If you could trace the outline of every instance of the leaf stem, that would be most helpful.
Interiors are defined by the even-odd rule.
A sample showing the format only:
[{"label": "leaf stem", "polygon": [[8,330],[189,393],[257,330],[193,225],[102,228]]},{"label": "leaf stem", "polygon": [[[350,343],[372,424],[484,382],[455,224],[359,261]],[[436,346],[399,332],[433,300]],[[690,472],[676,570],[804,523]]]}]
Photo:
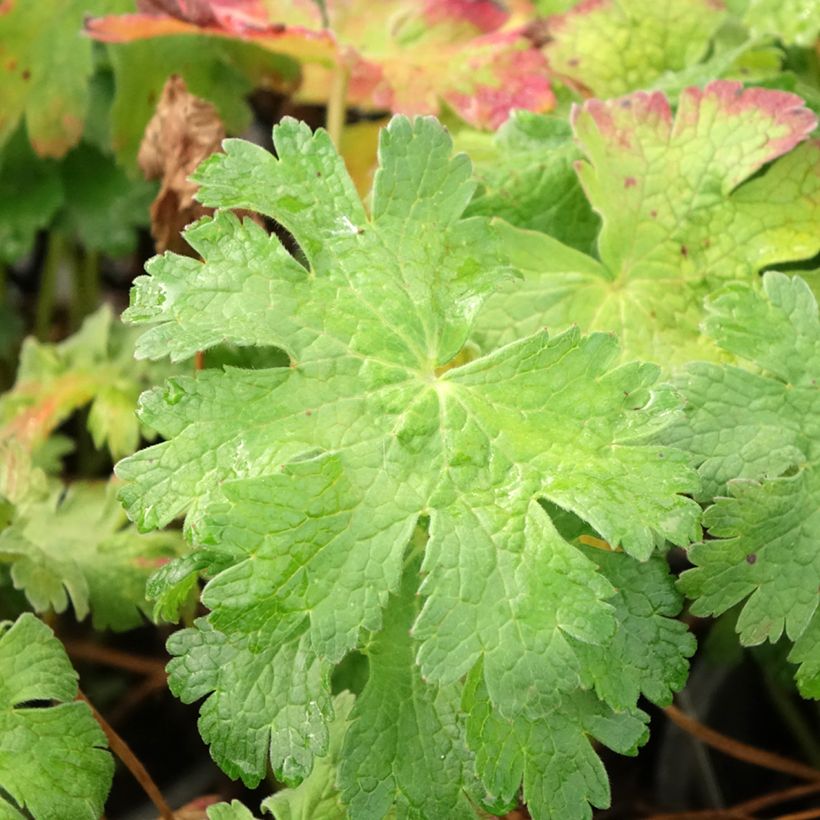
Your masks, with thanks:
[{"label": "leaf stem", "polygon": [[140,785],[159,812],[163,820],[174,820],[174,814],[166,802],[157,786],[145,768],[127,744],[106,721],[84,694],[80,691],[77,698],[86,703],[91,710],[93,715],[103,730],[107,738],[111,749],[128,769]]},{"label": "leaf stem", "polygon": [[48,236],[46,253],[41,272],[39,292],[37,300],[35,316],[35,336],[43,342],[48,338],[54,307],[58,272],[64,256],[65,248],[65,238],[57,231],[51,231]]},{"label": "leaf stem", "polygon": [[754,813],[780,803],[798,799],[798,798],[815,794],[820,791],[820,781],[793,787],[768,793],[733,806],[733,810]]},{"label": "leaf stem", "polygon": [[98,251],[86,249],[77,249],[74,267],[74,288],[71,309],[71,321],[72,329],[76,329],[85,317],[94,311],[99,302],[99,267],[100,257]]},{"label": "leaf stem", "polygon": [[329,98],[327,103],[326,122],[326,129],[338,151],[341,147],[341,139],[345,123],[347,110],[347,93],[349,77],[349,69],[339,61],[333,70]]},{"label": "leaf stem", "polygon": [[75,659],[84,660],[113,667],[148,676],[165,675],[165,666],[162,660],[132,654],[108,647],[95,644],[89,641],[71,640],[65,640],[64,645],[69,655]]},{"label": "leaf stem", "polygon": [[815,781],[820,780],[820,770],[789,758],[769,752],[741,742],[720,733],[702,724],[674,706],[670,705],[664,711],[671,721],[688,733],[698,738],[708,745],[730,756],[754,765],[789,774],[802,780]]}]

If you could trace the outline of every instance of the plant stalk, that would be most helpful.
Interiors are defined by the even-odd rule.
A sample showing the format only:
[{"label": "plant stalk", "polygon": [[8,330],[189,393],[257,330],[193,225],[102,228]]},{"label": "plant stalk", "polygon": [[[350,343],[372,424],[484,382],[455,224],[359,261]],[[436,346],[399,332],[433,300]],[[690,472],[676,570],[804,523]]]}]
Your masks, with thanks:
[{"label": "plant stalk", "polygon": [[37,300],[35,316],[35,335],[39,340],[44,341],[48,339],[55,304],[57,280],[59,269],[65,255],[65,238],[57,231],[51,231],[48,237],[46,253],[41,272],[39,292]]},{"label": "plant stalk", "polygon": [[341,138],[345,124],[347,109],[347,93],[349,78],[349,69],[344,65],[340,63],[334,67],[331,82],[330,95],[328,100],[326,116],[326,128],[337,150],[341,150]]}]

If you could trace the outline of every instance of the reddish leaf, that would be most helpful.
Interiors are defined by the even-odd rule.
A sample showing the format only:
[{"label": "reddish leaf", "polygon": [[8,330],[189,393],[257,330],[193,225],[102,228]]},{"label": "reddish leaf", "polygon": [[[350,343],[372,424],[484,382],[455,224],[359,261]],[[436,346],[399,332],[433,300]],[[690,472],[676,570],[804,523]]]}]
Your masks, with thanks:
[{"label": "reddish leaf", "polygon": [[249,0],[143,0],[140,14],[100,18],[87,23],[90,34],[109,43],[177,34],[203,34],[245,40],[302,61],[304,78],[300,96],[305,101],[324,101],[328,98],[333,65],[343,65],[350,71],[349,104],[412,114],[436,114],[444,101],[474,126],[496,128],[515,107],[545,112],[555,105],[543,56],[534,46],[524,25],[533,13],[528,0],[518,0],[512,13],[490,0],[388,0],[375,4],[359,0],[339,0],[327,3],[330,29],[323,29],[319,6],[309,0],[297,0],[291,3]]}]

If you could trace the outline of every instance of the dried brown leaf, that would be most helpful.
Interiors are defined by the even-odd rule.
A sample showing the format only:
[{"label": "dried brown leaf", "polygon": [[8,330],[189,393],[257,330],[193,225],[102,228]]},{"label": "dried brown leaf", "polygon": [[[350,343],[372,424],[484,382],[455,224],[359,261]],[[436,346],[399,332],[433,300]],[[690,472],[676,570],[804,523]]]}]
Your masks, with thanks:
[{"label": "dried brown leaf", "polygon": [[158,252],[170,250],[180,253],[190,253],[190,249],[179,234],[187,224],[213,211],[197,203],[194,198],[198,186],[189,179],[196,167],[209,155],[219,150],[225,135],[225,129],[216,109],[212,104],[190,93],[181,77],[174,75],[165,84],[156,112],[147,127],[138,153],[138,163],[147,179],[161,179],[160,191],[151,206],[151,220],[152,232]]}]

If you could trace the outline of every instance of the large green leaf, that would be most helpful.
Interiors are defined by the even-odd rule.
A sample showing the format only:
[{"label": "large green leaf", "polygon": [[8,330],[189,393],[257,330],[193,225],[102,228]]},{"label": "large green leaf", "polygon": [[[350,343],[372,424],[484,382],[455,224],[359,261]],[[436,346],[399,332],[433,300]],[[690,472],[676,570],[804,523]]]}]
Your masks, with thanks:
[{"label": "large green leaf", "polygon": [[[204,261],[165,255],[149,264],[150,276],[137,280],[127,320],[151,326],[138,344],[139,355],[183,357],[221,342],[286,349],[291,366],[259,370],[204,371],[144,395],[140,413],[167,441],[119,463],[123,501],[140,526],[152,529],[187,511],[186,530],[199,549],[182,570],[202,569],[210,579],[202,595],[209,617],[172,638],[171,686],[188,702],[207,695],[200,724],[217,760],[230,773],[254,784],[264,775],[268,755],[282,777],[300,778],[326,749],[330,667],[382,625],[382,610],[399,586],[406,547],[418,521],[430,519],[422,572],[413,579],[424,599],[412,632],[421,676],[443,691],[479,665],[492,706],[505,720],[534,719],[577,690],[585,676],[572,641],[605,645],[617,631],[612,586],[583,552],[562,538],[538,500],[543,497],[583,518],[614,547],[645,560],[663,538],[685,545],[697,532],[698,507],[682,494],[696,490],[684,454],[651,441],[677,414],[677,398],[655,383],[658,368],[636,364],[612,368],[618,345],[609,335],[581,336],[575,329],[551,338],[543,330],[466,364],[462,350],[478,308],[497,283],[510,274],[484,218],[462,218],[474,188],[465,156],[452,156],[450,138],[435,120],[398,118],[382,133],[371,217],[366,213],[327,135],[286,119],[273,133],[278,159],[250,144],[232,140],[196,172],[204,204],[266,213],[286,228],[299,244],[301,263],[255,223],[222,211],[190,228],[185,235]],[[375,778],[399,777],[394,769]]]}]

